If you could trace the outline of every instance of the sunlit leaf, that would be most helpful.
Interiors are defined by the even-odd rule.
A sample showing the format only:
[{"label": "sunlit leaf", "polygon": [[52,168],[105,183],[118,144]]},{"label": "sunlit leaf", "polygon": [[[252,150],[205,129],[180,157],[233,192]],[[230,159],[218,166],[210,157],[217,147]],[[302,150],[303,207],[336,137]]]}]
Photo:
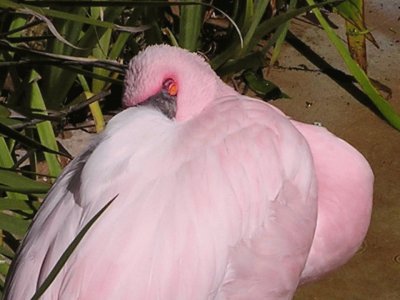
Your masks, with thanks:
[{"label": "sunlit leaf", "polygon": [[0,196],[0,210],[27,210],[38,209],[40,205],[38,201],[33,202],[33,201],[24,200],[20,200],[5,198],[1,198]]},{"label": "sunlit leaf", "polygon": [[0,168],[0,191],[11,191],[28,194],[37,193],[46,193],[51,186],[42,182],[36,181],[25,176],[23,176],[13,171],[5,170]]},{"label": "sunlit leaf", "polygon": [[18,236],[24,236],[29,226],[30,222],[29,220],[25,220],[14,216],[3,213],[0,212],[0,228],[1,230],[5,230],[9,232]]},{"label": "sunlit leaf", "polygon": [[[200,33],[202,22],[202,12],[203,8],[199,5],[193,6],[184,6],[180,7],[180,31],[179,42],[180,46],[189,50],[192,51],[196,50]],[[190,1],[184,0],[182,2],[188,2]]]},{"label": "sunlit leaf", "polygon": [[[27,89],[27,97],[30,104],[31,109],[44,112],[42,113],[46,115],[46,106],[40,89],[37,82],[41,78],[33,69],[28,80]],[[59,152],[57,143],[54,131],[52,126],[49,121],[44,121],[36,125],[40,141],[47,148],[52,149],[56,152]],[[57,155],[53,153],[46,152],[44,153],[49,170],[49,174],[52,176],[58,176],[61,172],[61,166],[58,160]]]}]

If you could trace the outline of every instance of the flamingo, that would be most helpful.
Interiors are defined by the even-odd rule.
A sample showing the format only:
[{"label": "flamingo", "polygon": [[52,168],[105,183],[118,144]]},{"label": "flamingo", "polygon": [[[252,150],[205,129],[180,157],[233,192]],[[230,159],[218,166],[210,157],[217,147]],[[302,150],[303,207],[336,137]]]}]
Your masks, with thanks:
[{"label": "flamingo", "polygon": [[155,45],[147,48],[131,60],[126,76],[123,103],[127,109],[115,116],[88,149],[70,163],[49,192],[21,246],[7,278],[5,299],[22,300],[30,298],[45,279],[67,247],[82,228],[109,200],[117,195],[114,201],[86,234],[41,299],[291,299],[300,284],[317,279],[347,262],[355,253],[365,237],[370,221],[372,202],[373,174],[367,161],[357,150],[322,127],[305,124],[292,120],[272,105],[240,94],[224,83],[201,57],[182,49],[165,45]]}]

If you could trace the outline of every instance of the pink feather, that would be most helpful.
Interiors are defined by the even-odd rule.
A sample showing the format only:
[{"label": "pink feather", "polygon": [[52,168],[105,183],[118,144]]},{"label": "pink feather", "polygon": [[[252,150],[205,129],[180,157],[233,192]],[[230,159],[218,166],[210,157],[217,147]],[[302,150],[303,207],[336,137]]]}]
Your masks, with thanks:
[{"label": "pink feather", "polygon": [[[24,241],[7,280],[6,299],[29,299],[46,277],[68,245],[82,228],[106,202],[118,194],[117,198],[88,232],[41,299],[291,299],[299,283],[315,279],[345,263],[355,252],[364,238],[370,221],[373,175],[367,162],[356,150],[324,129],[290,120],[280,111],[266,103],[240,95],[221,81],[202,58],[184,50],[164,45],[148,47],[131,61],[125,82],[126,88],[123,101],[129,108],[112,119],[106,129],[90,147],[67,167],[49,193]],[[176,119],[169,119],[154,107],[137,105],[158,93],[166,79],[174,80],[178,87]]]}]

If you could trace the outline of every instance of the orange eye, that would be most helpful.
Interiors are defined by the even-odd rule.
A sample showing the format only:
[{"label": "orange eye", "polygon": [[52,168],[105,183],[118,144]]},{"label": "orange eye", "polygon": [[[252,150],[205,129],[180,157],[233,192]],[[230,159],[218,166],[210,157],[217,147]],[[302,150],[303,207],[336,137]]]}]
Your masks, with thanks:
[{"label": "orange eye", "polygon": [[168,87],[168,93],[172,96],[176,96],[178,91],[178,88],[175,82],[172,82]]},{"label": "orange eye", "polygon": [[171,79],[167,79],[164,83],[164,87],[170,96],[176,96],[178,92],[178,87],[175,81]]}]

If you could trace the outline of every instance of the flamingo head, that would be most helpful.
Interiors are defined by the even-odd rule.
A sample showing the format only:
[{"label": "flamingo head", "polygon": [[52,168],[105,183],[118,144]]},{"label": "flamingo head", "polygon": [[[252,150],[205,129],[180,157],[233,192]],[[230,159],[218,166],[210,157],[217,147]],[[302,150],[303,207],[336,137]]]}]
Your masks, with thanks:
[{"label": "flamingo head", "polygon": [[198,55],[183,49],[166,45],[157,45],[149,47],[142,51],[131,60],[125,79],[125,89],[123,99],[124,106],[128,107],[140,104],[150,103],[158,108],[171,119],[175,118],[178,121],[184,121],[192,118],[202,111],[206,105],[221,95],[221,90],[231,90],[219,78],[204,59]]}]

